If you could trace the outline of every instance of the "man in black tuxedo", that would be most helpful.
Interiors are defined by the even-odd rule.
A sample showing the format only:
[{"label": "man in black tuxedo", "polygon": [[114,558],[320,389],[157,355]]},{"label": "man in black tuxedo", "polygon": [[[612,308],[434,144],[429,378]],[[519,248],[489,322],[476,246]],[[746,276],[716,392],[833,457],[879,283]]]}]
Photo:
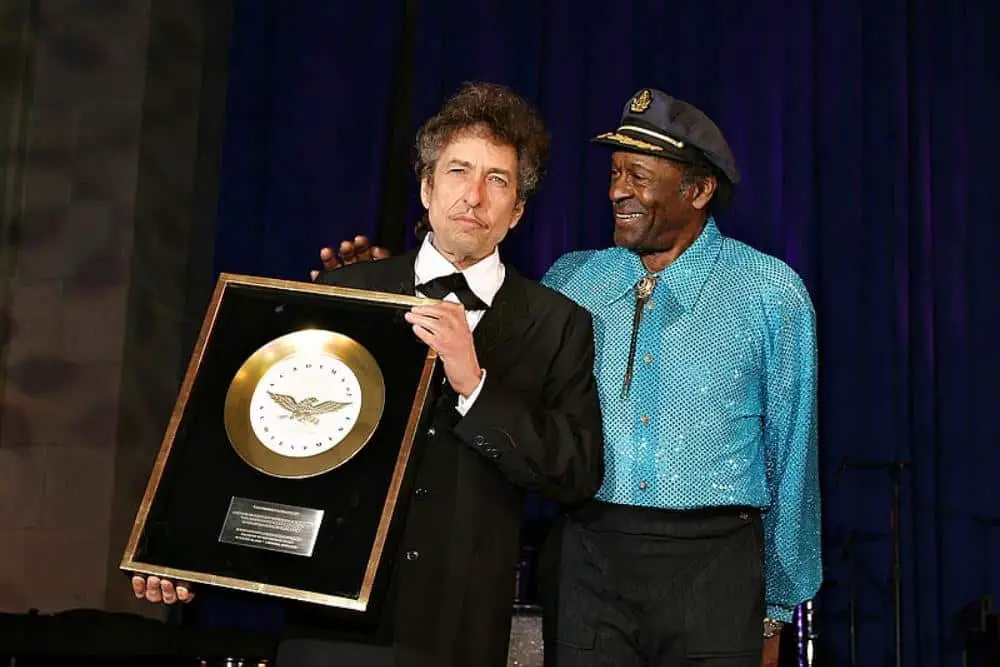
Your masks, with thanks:
[{"label": "man in black tuxedo", "polygon": [[[417,251],[376,262],[362,262],[320,275],[318,282],[361,289],[422,295],[445,301],[414,308],[405,315],[416,336],[438,352],[444,376],[432,424],[419,462],[390,583],[386,620],[371,638],[344,635],[339,627],[317,627],[316,619],[301,618],[304,638],[286,640],[279,653],[278,665],[377,665],[455,667],[501,667],[506,664],[523,498],[528,490],[569,505],[589,499],[600,485],[603,468],[603,445],[598,394],[593,376],[594,346],[590,314],[567,298],[522,276],[499,260],[498,245],[521,219],[527,199],[538,189],[549,149],[548,132],[530,104],[503,87],[479,83],[462,89],[418,132],[416,169],[430,230]],[[136,597],[169,603],[191,599],[190,589],[157,579],[133,578]]]}]

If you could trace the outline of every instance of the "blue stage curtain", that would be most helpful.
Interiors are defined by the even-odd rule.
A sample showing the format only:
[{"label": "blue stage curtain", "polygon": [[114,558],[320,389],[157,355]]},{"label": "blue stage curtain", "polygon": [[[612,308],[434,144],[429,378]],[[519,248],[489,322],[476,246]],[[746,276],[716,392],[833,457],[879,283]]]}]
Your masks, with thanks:
[{"label": "blue stage curtain", "polygon": [[904,665],[958,665],[961,639],[952,616],[980,594],[1000,595],[1000,393],[1000,353],[990,337],[1000,329],[1000,197],[991,166],[998,158],[998,3],[991,0],[774,0],[454,1],[240,0],[237,4],[217,235],[217,269],[289,278],[306,278],[320,247],[363,232],[398,249],[413,246],[412,225],[420,209],[408,156],[414,131],[465,80],[503,82],[537,102],[555,137],[548,181],[503,249],[504,257],[535,278],[563,251],[609,245],[612,225],[607,197],[608,153],[587,139],[615,126],[626,99],[640,87],[658,87],[701,107],[724,128],[744,174],[732,212],[719,221],[724,232],[786,260],[803,276],[818,309],[821,356],[821,444],[824,490],[826,584],[817,602],[822,639],[846,666],[849,572],[856,574],[860,664],[889,664],[894,642],[890,473],[884,469],[855,467],[858,462],[910,461],[901,474]]}]

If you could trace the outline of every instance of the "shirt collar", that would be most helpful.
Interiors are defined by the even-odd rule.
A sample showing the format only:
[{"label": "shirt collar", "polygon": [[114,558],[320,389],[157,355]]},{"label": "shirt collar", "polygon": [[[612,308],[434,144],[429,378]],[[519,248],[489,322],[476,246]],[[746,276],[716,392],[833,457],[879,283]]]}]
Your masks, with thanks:
[{"label": "shirt collar", "polygon": [[[692,310],[718,256],[724,237],[718,229],[714,219],[710,217],[697,239],[673,262],[658,274],[657,290],[663,285],[670,291],[685,310]],[[637,254],[627,249],[615,248],[612,253],[609,286],[614,285],[609,295],[609,302],[614,301],[631,292],[636,282],[648,273]]]},{"label": "shirt collar", "polygon": [[[488,305],[492,306],[495,297],[503,283],[505,275],[505,268],[499,257],[498,249],[494,249],[493,253],[471,266],[461,271],[464,275],[472,292]],[[433,233],[427,233],[418,252],[414,266],[415,283],[419,285],[428,281],[457,272],[456,268],[432,245]]]}]

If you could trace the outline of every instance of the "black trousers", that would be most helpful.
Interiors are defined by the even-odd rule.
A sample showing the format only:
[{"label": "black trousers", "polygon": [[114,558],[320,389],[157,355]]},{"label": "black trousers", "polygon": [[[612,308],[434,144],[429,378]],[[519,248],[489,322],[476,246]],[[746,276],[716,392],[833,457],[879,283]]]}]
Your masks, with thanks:
[{"label": "black trousers", "polygon": [[547,667],[759,667],[763,645],[762,624],[765,613],[763,594],[763,529],[757,509],[732,507],[681,512],[609,504],[595,501],[559,519],[543,555],[541,591],[544,611],[545,655]]}]

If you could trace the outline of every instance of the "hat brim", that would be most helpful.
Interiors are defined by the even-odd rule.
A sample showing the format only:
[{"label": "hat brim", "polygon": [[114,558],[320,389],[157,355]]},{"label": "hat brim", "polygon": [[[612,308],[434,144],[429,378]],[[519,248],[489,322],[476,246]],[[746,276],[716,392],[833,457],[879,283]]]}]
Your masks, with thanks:
[{"label": "hat brim", "polygon": [[669,160],[686,164],[704,164],[710,166],[716,172],[718,176],[723,177],[733,184],[737,183],[739,179],[738,173],[728,173],[712,161],[710,157],[689,144],[681,148],[665,141],[661,141],[654,137],[636,134],[622,127],[617,130],[603,133],[591,139],[591,142],[608,146],[624,151],[660,157]]}]

